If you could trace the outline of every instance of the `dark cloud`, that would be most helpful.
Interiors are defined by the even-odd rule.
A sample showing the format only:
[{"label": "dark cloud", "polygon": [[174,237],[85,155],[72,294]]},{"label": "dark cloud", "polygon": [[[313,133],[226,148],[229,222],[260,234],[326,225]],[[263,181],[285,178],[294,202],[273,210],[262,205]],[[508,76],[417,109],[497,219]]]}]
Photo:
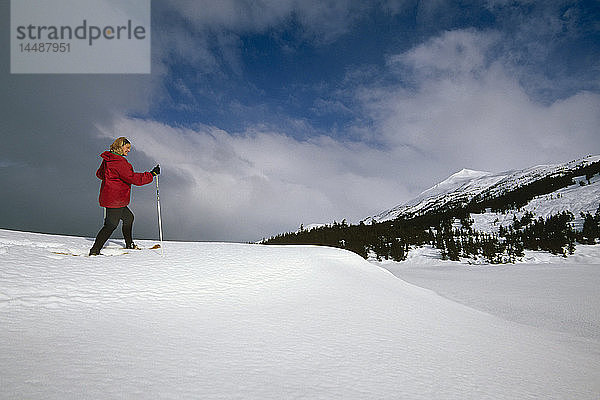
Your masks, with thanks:
[{"label": "dark cloud", "polygon": [[[3,94],[0,100],[0,114],[2,141],[0,148],[0,186],[2,190],[2,206],[0,210],[0,225],[6,228],[85,235],[95,234],[102,215],[97,203],[98,182],[93,173],[99,163],[98,154],[108,146],[107,139],[99,137],[97,125],[110,122],[116,113],[137,112],[147,109],[153,86],[151,77],[140,75],[71,75],[55,74],[33,75],[10,74],[10,60],[6,51],[0,61],[0,84]],[[2,48],[9,49],[9,26],[3,22],[0,26]],[[1,15],[10,15],[7,2],[2,2],[0,10]]]}]

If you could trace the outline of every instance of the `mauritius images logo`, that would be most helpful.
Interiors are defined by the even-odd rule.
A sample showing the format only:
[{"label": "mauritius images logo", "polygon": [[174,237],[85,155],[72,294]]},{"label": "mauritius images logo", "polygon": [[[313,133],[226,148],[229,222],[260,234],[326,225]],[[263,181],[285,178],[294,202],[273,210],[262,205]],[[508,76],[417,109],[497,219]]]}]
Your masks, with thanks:
[{"label": "mauritius images logo", "polygon": [[11,73],[140,73],[145,74],[150,73],[150,0],[11,0]]}]

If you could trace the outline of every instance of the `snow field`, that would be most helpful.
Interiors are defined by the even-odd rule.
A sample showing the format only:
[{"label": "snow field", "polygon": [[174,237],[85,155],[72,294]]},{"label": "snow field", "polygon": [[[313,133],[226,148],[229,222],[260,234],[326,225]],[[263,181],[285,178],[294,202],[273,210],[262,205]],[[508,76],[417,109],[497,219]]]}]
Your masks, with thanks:
[{"label": "snow field", "polygon": [[[0,399],[138,398],[143,399],[203,398],[208,399],[396,399],[400,398],[421,399],[597,399],[600,392],[600,355],[597,342],[523,325],[456,303],[405,281],[349,252],[323,247],[166,242],[164,258],[158,250],[122,251],[115,240],[104,253],[113,255],[94,257],[61,255],[56,252],[86,254],[92,239],[34,234],[0,230]],[[138,241],[148,247],[155,242]]]},{"label": "snow field", "polygon": [[[510,211],[503,213],[488,212],[483,214],[471,214],[471,217],[474,221],[472,228],[476,231],[498,233],[500,226],[508,227],[513,224],[515,215],[519,219],[524,216],[526,212],[532,212],[537,217],[547,218],[552,215],[556,215],[567,210],[573,213],[574,219],[571,223],[574,229],[581,231],[583,228],[583,219],[580,214],[587,213],[594,215],[600,204],[600,176],[596,175],[590,180],[590,184],[583,186],[576,184],[570,186],[559,190],[551,194],[535,197],[528,204],[517,211]],[[588,182],[581,177],[583,181]]]},{"label": "snow field", "polygon": [[508,320],[573,336],[573,341],[579,338],[590,339],[600,343],[600,297],[597,290],[600,285],[600,246],[578,245],[575,254],[566,258],[544,252],[526,251],[522,262],[515,264],[491,265],[469,265],[459,262],[441,261],[440,251],[428,246],[410,251],[408,260],[398,263],[389,261],[377,263],[401,279],[422,287],[428,288],[449,299]]}]

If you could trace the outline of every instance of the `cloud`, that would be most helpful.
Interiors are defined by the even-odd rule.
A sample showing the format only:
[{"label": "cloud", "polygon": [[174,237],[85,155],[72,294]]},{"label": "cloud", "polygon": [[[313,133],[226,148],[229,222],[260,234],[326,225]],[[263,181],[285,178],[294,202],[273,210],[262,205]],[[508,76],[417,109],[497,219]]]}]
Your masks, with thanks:
[{"label": "cloud", "polygon": [[[133,136],[141,125],[154,135],[142,132],[133,139],[138,147],[147,140],[154,146],[131,156],[136,170],[150,169],[154,160],[164,163],[166,196],[165,213],[177,222],[166,227],[178,239],[199,239],[248,240],[294,228],[302,222],[329,221],[336,217],[361,214],[372,208],[362,192],[336,206],[337,198],[344,198],[342,184],[350,185],[351,171],[336,184],[340,172],[328,172],[332,164],[327,151],[354,156],[355,152],[316,142],[300,142],[264,129],[238,137],[214,128],[202,127],[198,132],[132,119],[126,115],[145,115],[165,102],[180,102],[169,106],[186,110],[198,108],[196,83],[209,73],[219,82],[226,82],[230,71],[239,70],[240,33],[264,32],[293,17],[298,19],[303,40],[328,41],[343,33],[353,18],[351,2],[305,2],[275,1],[258,4],[240,1],[153,3],[153,59],[151,76],[10,75],[8,56],[2,59],[0,81],[9,94],[3,97],[1,111],[3,145],[0,149],[0,180],[5,190],[0,218],[3,227],[94,236],[100,226],[102,214],[97,204],[99,182],[93,174],[99,163],[98,155],[117,135]],[[136,234],[150,238],[155,233],[152,188],[135,188],[133,206],[136,210]],[[296,169],[280,168],[287,173],[268,170],[270,165],[285,161],[259,157],[262,150],[297,161]],[[306,130],[306,121],[282,116],[296,130]],[[5,49],[9,47],[9,23],[0,25]],[[311,172],[317,185],[310,183],[311,178],[298,179],[304,169]],[[383,190],[389,201],[398,194]],[[240,228],[231,228],[231,220],[239,221]],[[170,99],[169,89],[175,90],[177,99]],[[184,75],[172,69],[187,68]],[[8,3],[0,7],[8,15]],[[302,163],[297,154],[305,154]],[[321,162],[322,170],[314,169]],[[331,189],[321,192],[330,183]],[[172,81],[172,88],[164,84]]]},{"label": "cloud", "polygon": [[489,52],[492,44],[497,40],[497,34],[491,33],[483,33],[472,30],[458,30],[447,32],[413,48],[404,53],[388,57],[388,63],[392,68],[396,66],[402,68],[397,72],[411,73],[416,80],[437,79],[445,77],[455,79],[468,75],[474,75],[488,66]]},{"label": "cloud", "polygon": [[330,222],[334,219],[353,218],[357,220],[407,195],[405,189],[395,184],[397,171],[387,162],[392,156],[386,151],[373,149],[359,143],[342,143],[327,137],[315,137],[305,141],[298,140],[279,132],[260,130],[251,130],[242,135],[234,135],[215,127],[201,126],[193,129],[170,126],[153,121],[120,117],[109,127],[103,128],[107,138],[124,134],[131,138],[135,150],[143,152],[148,159],[159,161],[163,169],[161,200],[164,196],[164,218],[179,222],[175,226],[171,225],[171,237],[183,240],[187,237],[232,240],[257,239],[287,230],[296,229],[301,223]]},{"label": "cloud", "polygon": [[160,69],[165,70],[176,61],[181,64],[193,65],[197,75],[222,74],[228,69],[238,75],[242,74],[243,67],[241,59],[243,50],[243,43],[239,38],[249,35],[271,34],[275,36],[286,30],[291,36],[291,41],[280,41],[280,51],[290,53],[296,44],[304,42],[317,46],[331,43],[348,32],[356,21],[364,17],[364,12],[375,5],[353,0],[268,0],[259,2],[244,0],[224,0],[216,2],[209,0],[171,0],[153,5],[153,13],[168,16],[154,21],[153,32],[153,51],[155,55],[154,63],[161,63]]},{"label": "cloud", "polygon": [[600,20],[600,9],[595,2],[562,0],[550,1],[501,1],[487,1],[487,6],[496,19],[496,29],[502,33],[502,39],[498,46],[504,53],[503,57],[510,62],[510,70],[531,97],[548,105],[558,99],[570,97],[583,90],[599,92],[600,86],[598,75],[600,68],[600,58],[591,56],[600,52],[600,43],[597,38],[600,31],[600,26],[596,21]]},{"label": "cloud", "polygon": [[537,102],[529,96],[518,79],[511,75],[512,67],[502,55],[494,51],[501,36],[494,32],[484,32],[473,30],[461,30],[447,32],[403,53],[389,57],[390,73],[397,74],[400,81],[411,83],[385,87],[366,86],[356,91],[366,113],[370,115],[383,143],[393,148],[406,148],[408,152],[422,155],[420,163],[431,163],[431,168],[446,172],[466,167],[476,169],[498,171],[509,168],[525,167],[537,163],[565,161],[585,155],[592,151],[598,152],[600,141],[600,95],[584,91],[547,105]]},{"label": "cloud", "polygon": [[[108,123],[117,114],[125,110],[134,113],[145,113],[149,108],[154,90],[158,87],[156,77],[147,75],[23,74],[10,74],[9,52],[5,52],[5,56],[0,59],[0,87],[4,88],[0,102],[0,113],[2,144],[0,148],[0,185],[2,189],[1,226],[7,228],[86,235],[95,235],[101,224],[102,213],[97,204],[98,182],[94,175],[99,162],[98,153],[106,144],[98,139],[95,124]],[[10,48],[10,39],[8,17],[0,25],[0,43],[5,50]],[[9,2],[0,2],[0,13],[9,17]]]},{"label": "cloud", "polygon": [[260,33],[288,22],[294,18],[302,25],[305,39],[318,40],[328,42],[347,32],[353,21],[361,15],[360,11],[368,7],[361,2],[350,0],[269,0],[260,2],[243,0],[224,0],[217,2],[206,0],[201,1],[193,0],[174,0],[168,2],[168,6],[192,23],[196,30],[217,31],[225,31],[243,33]]}]

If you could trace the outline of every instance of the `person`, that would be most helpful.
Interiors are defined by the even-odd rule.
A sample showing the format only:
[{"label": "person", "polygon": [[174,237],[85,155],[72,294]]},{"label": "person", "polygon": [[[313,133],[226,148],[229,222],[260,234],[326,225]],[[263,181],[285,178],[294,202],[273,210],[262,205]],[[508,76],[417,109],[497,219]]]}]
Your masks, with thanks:
[{"label": "person", "polygon": [[106,209],[104,224],[98,233],[94,243],[89,252],[89,256],[99,255],[104,245],[118,225],[119,221],[123,221],[122,230],[125,241],[125,248],[134,249],[138,248],[133,241],[132,234],[134,215],[128,207],[130,200],[131,184],[141,186],[151,183],[156,175],[160,175],[160,165],[155,166],[150,172],[135,173],[132,166],[125,158],[131,150],[131,144],[127,138],[119,137],[110,145],[110,151],[106,151],[101,154],[102,162],[96,173],[97,177],[102,180],[99,197],[99,204]]}]

